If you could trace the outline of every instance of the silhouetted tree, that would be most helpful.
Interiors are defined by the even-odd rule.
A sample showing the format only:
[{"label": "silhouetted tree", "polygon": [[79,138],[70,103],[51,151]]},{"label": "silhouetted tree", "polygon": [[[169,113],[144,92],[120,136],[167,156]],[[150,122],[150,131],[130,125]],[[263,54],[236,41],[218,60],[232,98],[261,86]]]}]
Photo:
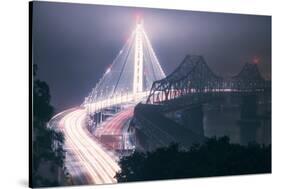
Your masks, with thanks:
[{"label": "silhouetted tree", "polygon": [[[47,124],[53,115],[54,109],[50,104],[50,97],[51,99],[49,88],[46,82],[34,78],[33,87],[33,120],[32,137],[33,143],[32,150],[33,148],[32,161],[32,187],[59,185],[57,180],[50,180],[43,176],[39,170],[41,165],[45,164],[48,162],[50,166],[50,171],[54,173],[55,169],[63,166],[64,156],[64,152],[62,146],[64,141],[64,137],[62,133],[47,127]],[[35,78],[37,71],[37,65],[34,65],[34,70],[33,74]]]},{"label": "silhouetted tree", "polygon": [[231,175],[250,174],[261,173],[271,173],[271,146],[262,146],[252,143],[247,146],[243,146],[238,144],[231,144],[228,137],[223,137],[221,138],[214,138],[208,139],[205,143],[200,145],[196,144],[190,147],[188,151],[181,150],[177,144],[172,144],[166,148],[160,148],[152,152],[145,153],[135,152],[131,156],[125,157],[120,160],[121,171],[115,175],[118,181],[119,182],[153,180],[200,177]]}]

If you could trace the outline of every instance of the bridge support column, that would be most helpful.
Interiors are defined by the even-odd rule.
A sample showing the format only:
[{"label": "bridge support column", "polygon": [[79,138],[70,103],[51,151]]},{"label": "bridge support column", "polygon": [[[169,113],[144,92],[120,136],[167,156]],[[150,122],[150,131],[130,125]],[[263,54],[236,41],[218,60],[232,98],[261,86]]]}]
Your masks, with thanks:
[{"label": "bridge support column", "polygon": [[204,115],[203,116],[202,104],[198,105],[183,111],[181,115],[182,119],[182,124],[195,133],[200,135],[204,135],[203,123],[203,119]]},{"label": "bridge support column", "polygon": [[257,132],[261,124],[261,120],[258,120],[257,109],[258,108],[257,103],[258,99],[257,95],[248,95],[242,97],[240,119],[238,123],[240,127],[240,140],[241,144],[246,145],[250,142],[257,142]]}]

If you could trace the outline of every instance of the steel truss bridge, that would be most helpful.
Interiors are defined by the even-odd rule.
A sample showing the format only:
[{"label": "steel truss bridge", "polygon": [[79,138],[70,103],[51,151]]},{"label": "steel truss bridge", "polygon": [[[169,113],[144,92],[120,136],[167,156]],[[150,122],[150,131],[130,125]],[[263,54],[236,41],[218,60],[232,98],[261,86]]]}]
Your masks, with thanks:
[{"label": "steel truss bridge", "polygon": [[257,64],[251,63],[246,63],[240,72],[236,75],[232,77],[226,78],[221,77],[213,73],[213,72],[206,63],[203,56],[187,55],[177,69],[165,78],[154,82],[151,89],[147,99],[147,104],[162,104],[168,101],[189,95],[196,96],[196,95],[205,94],[228,93],[230,92],[245,93],[262,92],[271,90],[271,82],[267,80],[263,79],[258,69]]}]

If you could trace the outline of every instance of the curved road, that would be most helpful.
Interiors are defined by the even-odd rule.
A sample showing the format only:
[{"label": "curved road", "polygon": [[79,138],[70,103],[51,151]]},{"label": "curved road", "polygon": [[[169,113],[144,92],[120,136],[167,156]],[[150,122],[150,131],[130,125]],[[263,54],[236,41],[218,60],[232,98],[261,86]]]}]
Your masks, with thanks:
[{"label": "curved road", "polygon": [[127,121],[128,121],[133,117],[134,107],[130,107],[120,112],[113,116],[110,120],[106,121],[104,125],[103,126],[96,129],[95,134],[96,136],[107,135],[122,135],[123,133],[123,128]]},{"label": "curved road", "polygon": [[130,119],[133,117],[134,107],[128,107],[115,115],[107,121],[106,120],[102,126],[97,128],[94,133],[97,138],[107,147],[107,149],[116,151],[121,150],[126,150],[129,144],[128,141],[128,134],[126,130],[123,128],[127,128]]},{"label": "curved road", "polygon": [[59,122],[58,126],[63,132],[65,136],[65,149],[67,150],[66,161],[67,161],[66,165],[72,177],[73,184],[99,184],[116,183],[115,175],[120,169],[117,162],[117,158],[107,152],[97,140],[91,136],[85,126],[86,110],[82,109],[75,109],[64,116]]}]

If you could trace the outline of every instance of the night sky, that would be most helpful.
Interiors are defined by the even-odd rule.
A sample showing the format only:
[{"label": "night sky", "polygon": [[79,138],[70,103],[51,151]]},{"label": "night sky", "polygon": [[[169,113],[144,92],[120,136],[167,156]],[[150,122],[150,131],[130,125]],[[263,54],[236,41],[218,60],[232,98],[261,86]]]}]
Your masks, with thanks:
[{"label": "night sky", "polygon": [[35,2],[33,11],[33,62],[38,65],[38,78],[47,82],[50,87],[51,95],[51,102],[57,112],[81,104],[118,53],[135,27],[137,15],[141,15],[144,21],[144,27],[160,63],[166,74],[171,73],[180,63],[187,54],[202,55],[213,72],[222,76],[230,76],[238,73],[246,62],[250,62],[255,58],[259,59],[259,67],[262,75],[269,80],[271,76],[271,17],[265,16],[212,13],[172,10],[135,8],[79,4],[59,3]]}]

